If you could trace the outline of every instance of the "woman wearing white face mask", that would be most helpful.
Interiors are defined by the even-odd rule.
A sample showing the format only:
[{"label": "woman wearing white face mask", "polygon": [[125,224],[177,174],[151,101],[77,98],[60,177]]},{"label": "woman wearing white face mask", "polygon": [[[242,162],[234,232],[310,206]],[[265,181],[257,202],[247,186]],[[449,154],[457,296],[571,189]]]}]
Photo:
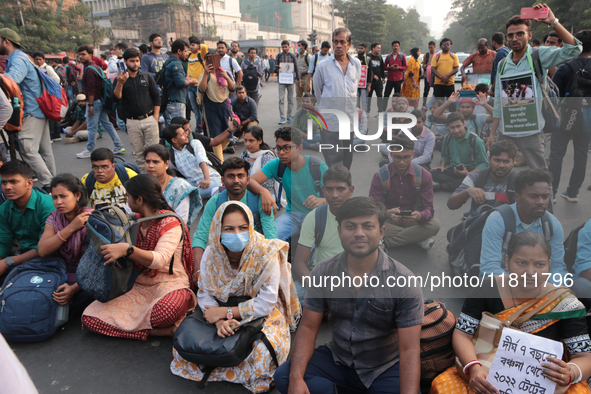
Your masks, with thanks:
[{"label": "woman wearing white face mask", "polygon": [[[287,261],[288,244],[276,239],[268,240],[254,230],[252,214],[244,203],[229,201],[220,206],[214,217],[209,234],[209,241],[201,262],[201,277],[199,281],[198,303],[204,312],[205,319],[217,327],[218,335],[223,338],[234,334],[232,327],[262,317],[266,317],[263,330],[275,350],[280,365],[286,361],[290,348],[290,331],[295,329],[301,313],[299,303]],[[236,367],[216,368],[207,381],[226,381],[241,384],[255,394],[270,390],[274,373],[277,367],[266,347],[261,340],[257,340],[251,353],[246,360]],[[174,358],[171,367],[173,374],[192,380],[201,381],[203,373],[198,366],[183,359],[174,349]],[[221,307],[219,303],[226,303],[230,297],[242,297],[247,300],[234,306]]]}]

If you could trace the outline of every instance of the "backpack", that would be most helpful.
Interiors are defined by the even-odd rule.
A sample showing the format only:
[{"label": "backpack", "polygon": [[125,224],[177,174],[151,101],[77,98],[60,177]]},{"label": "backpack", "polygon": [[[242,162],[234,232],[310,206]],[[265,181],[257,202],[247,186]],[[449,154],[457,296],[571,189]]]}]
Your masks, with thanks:
[{"label": "backpack", "polygon": [[[117,159],[123,160],[123,162],[115,162],[115,171],[123,187],[130,178],[127,172],[128,167],[129,168],[138,174],[142,173],[139,167],[135,162],[125,162],[121,157],[116,156],[116,160]],[[85,184],[88,196],[90,197],[94,189],[95,189],[96,179],[92,171],[90,171],[86,179]]]},{"label": "backpack", "polygon": [[[435,75],[432,71],[431,67],[431,63],[430,60],[428,66],[428,71],[427,72],[429,76],[429,80],[430,86],[434,86],[435,82]],[[438,62],[439,60],[441,55],[441,51],[436,54],[436,58]],[[450,50],[449,54],[450,54],[453,60],[456,55],[452,52]]]},{"label": "backpack", "polygon": [[[175,212],[166,212],[145,218],[135,220],[122,210],[114,205],[93,210],[87,221],[87,233],[88,245],[84,254],[81,258],[76,273],[76,280],[79,286],[91,296],[100,302],[107,302],[124,294],[131,290],[137,278],[143,270],[137,269],[134,261],[124,256],[120,258],[115,262],[108,265],[103,264],[107,261],[100,252],[102,245],[119,243],[124,242],[134,246],[140,223],[171,216],[176,218],[184,226],[183,220]],[[174,254],[169,265],[169,274],[173,275]],[[184,238],[184,232],[181,232],[181,243]]]},{"label": "backpack", "polygon": [[77,79],[73,69],[71,65],[66,65],[65,68],[66,79],[68,84],[72,82],[75,82]]},{"label": "backpack", "polygon": [[[309,155],[309,170],[311,175],[314,182],[314,187],[316,194],[323,198],[324,197],[321,184],[321,176],[322,176],[320,167],[321,159],[315,156]],[[287,167],[286,164],[280,162],[278,166],[277,174],[279,185],[276,204],[280,207],[280,200],[282,192],[283,187],[282,180],[283,175]]]},{"label": "backpack", "polygon": [[61,64],[55,68],[55,70],[57,75],[59,76],[60,80],[60,84],[62,87],[66,87],[68,85],[66,75],[66,71],[65,67]]},{"label": "backpack", "polygon": [[[406,63],[406,59],[402,53],[399,53],[399,56],[401,61],[401,65],[405,65]],[[391,52],[386,58],[385,60],[385,64],[387,65],[389,61],[389,60],[392,56]],[[402,71],[403,75],[403,81],[405,77],[405,70]],[[387,70],[386,73],[387,75]]]},{"label": "backpack", "polygon": [[[413,178],[415,187],[416,195],[416,207],[417,211],[420,211],[421,205],[421,195],[422,173],[422,169],[419,165],[414,162],[411,162],[415,172],[415,176]],[[382,183],[382,202],[386,201],[387,194],[390,188],[391,177],[389,171],[388,164],[381,166],[378,172],[379,176]]]},{"label": "backpack", "polygon": [[579,226],[570,232],[568,236],[563,243],[565,252],[564,257],[564,262],[569,272],[573,272],[573,267],[576,260],[578,247],[578,233],[582,230],[586,223],[584,223]]},{"label": "backpack", "polygon": [[[211,163],[211,167],[217,172],[221,175],[222,173],[222,162],[214,153],[206,151],[206,155],[208,159]],[[170,147],[169,152],[171,162],[176,168],[176,161],[174,148]],[[187,150],[193,155],[195,155],[195,151],[191,143],[186,145]],[[177,169],[177,173],[181,177],[185,178]]]},{"label": "backpack", "polygon": [[[260,220],[259,208],[259,204],[260,196],[257,195],[247,190],[246,192],[247,196],[247,205],[251,212],[252,213],[255,226],[255,230],[262,234],[263,234],[263,229],[262,224]],[[218,194],[216,208],[216,212],[221,205],[229,200],[228,195],[227,189]]]},{"label": "backpack", "polygon": [[[581,130],[587,133],[591,132],[590,128],[583,126],[591,123],[591,103],[589,97],[591,97],[591,62],[588,58],[584,67],[580,67],[579,63],[575,58],[566,64],[571,68],[572,74],[565,92],[561,92],[564,98],[561,103],[562,116],[566,124],[564,128],[568,132]],[[577,126],[574,131],[573,126]]]},{"label": "backpack", "polygon": [[[516,224],[515,215],[511,206],[507,204],[499,206],[495,208],[489,205],[485,204],[478,207],[475,215],[449,230],[447,234],[448,244],[447,249],[450,267],[453,275],[457,275],[461,276],[466,273],[471,276],[479,276],[480,272],[480,256],[482,240],[482,232],[488,218],[492,212],[498,211],[501,215],[503,219],[505,227],[505,233],[502,246],[502,261],[504,262],[509,242],[511,238],[516,232]],[[552,226],[547,212],[545,212],[542,218],[542,226],[545,238],[549,241],[553,234]]]},{"label": "backpack", "polygon": [[53,299],[53,294],[66,280],[66,266],[64,260],[57,258],[37,258],[14,267],[7,276],[0,291],[0,332],[8,341],[19,342],[36,342],[45,340],[55,333],[58,324],[63,323],[58,320],[58,312],[60,307]]},{"label": "backpack", "polygon": [[3,74],[0,74],[0,87],[12,105],[13,111],[11,117],[4,126],[4,130],[9,133],[16,133],[20,131],[22,126],[24,114],[23,107],[24,102],[20,88],[16,82]]},{"label": "backpack", "polygon": [[259,80],[259,76],[256,67],[249,66],[244,70],[243,75],[242,84],[248,92],[255,92],[258,88]]},{"label": "backpack", "polygon": [[96,72],[103,81],[103,91],[102,102],[103,110],[107,112],[115,112],[117,108],[117,100],[114,94],[113,89],[113,82],[108,78],[106,76],[101,68],[93,66],[89,66],[88,68]]},{"label": "backpack", "polygon": [[21,84],[32,96],[36,97],[36,100],[41,110],[46,118],[51,121],[60,121],[66,114],[68,109],[69,103],[66,92],[59,83],[56,82],[45,73],[40,72],[36,67],[34,67],[39,79],[41,89],[41,93],[38,97],[28,86],[23,79]]},{"label": "backpack", "polygon": [[455,354],[452,344],[452,338],[456,323],[456,319],[452,312],[447,309],[444,303],[436,300],[425,300],[424,305],[424,319],[420,335],[420,351],[421,379],[420,384],[422,389],[426,388],[424,392],[428,392],[433,379],[455,363]]},{"label": "backpack", "polygon": [[[507,183],[507,191],[505,194],[509,201],[507,202],[496,198],[499,193],[495,193],[495,201],[503,202],[505,203],[512,204],[514,203],[515,187],[515,174],[512,170],[508,176]],[[474,187],[477,188],[483,189],[489,177],[490,171],[490,167],[489,167],[479,170],[478,176],[474,182]],[[472,201],[472,208],[476,204]]]},{"label": "backpack", "polygon": [[166,60],[162,68],[155,74],[154,79],[156,83],[159,88],[161,101],[160,112],[163,114],[166,110],[168,102],[169,94],[166,81],[165,75],[165,71],[168,64],[174,60],[172,56]]},{"label": "backpack", "polygon": [[[473,133],[470,133],[469,138],[469,142],[471,150],[471,159],[473,163],[475,159],[475,146],[477,138],[477,135]],[[448,133],[444,138],[443,143],[445,144],[448,151],[449,153],[449,146],[451,138],[453,138],[451,134]]]},{"label": "backpack", "polygon": [[[532,48],[531,56],[526,50],[526,55],[531,69],[533,70],[541,88],[542,96],[542,114],[545,121],[544,132],[550,132],[559,129],[561,124],[560,103],[560,92],[557,86],[547,74],[544,80],[542,67],[539,55],[538,48]],[[506,64],[509,58],[512,58],[512,52],[511,50],[503,60],[503,64],[501,66],[499,75],[502,75]]]},{"label": "backpack", "polygon": [[316,71],[317,66],[319,61],[319,55],[320,51],[313,56],[314,67],[314,71],[312,73],[312,77]]},{"label": "backpack", "polygon": [[[201,381],[197,382],[197,387],[202,390],[215,367],[232,367],[240,365],[251,353],[257,340],[261,340],[266,347],[277,367],[279,366],[276,352],[264,332],[262,331],[266,317],[258,318],[242,325],[233,335],[222,338],[217,334],[217,328],[206,321],[200,307],[197,307],[194,312],[187,316],[182,322],[175,333],[173,341],[173,346],[184,359],[198,365],[203,373]],[[218,304],[223,307],[236,306],[242,302],[247,301],[249,297],[229,297],[228,301],[224,303],[218,300]]]}]

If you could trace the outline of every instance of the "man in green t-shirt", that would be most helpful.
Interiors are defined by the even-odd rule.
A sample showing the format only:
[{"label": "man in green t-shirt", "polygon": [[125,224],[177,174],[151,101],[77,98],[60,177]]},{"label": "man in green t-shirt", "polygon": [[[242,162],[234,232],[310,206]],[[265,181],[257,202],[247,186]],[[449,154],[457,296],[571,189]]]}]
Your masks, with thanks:
[{"label": "man in green t-shirt", "polygon": [[[310,270],[319,262],[342,252],[343,248],[338,233],[338,224],[336,220],[337,213],[342,204],[353,195],[354,188],[350,171],[342,165],[334,165],[327,170],[323,176],[324,185],[323,192],[327,202],[327,206],[322,206],[313,210],[307,215],[302,224],[293,266],[294,282],[300,299],[304,299],[305,291],[301,284],[301,276],[310,276]],[[326,220],[321,232],[320,244],[316,244],[317,211],[326,213],[319,215]],[[311,254],[313,247],[315,252],[311,261]]]},{"label": "man in green t-shirt", "polygon": [[[251,177],[251,182],[261,184],[270,179],[274,179],[279,182],[285,191],[287,202],[286,211],[280,216],[275,221],[279,239],[286,241],[290,239],[293,235],[297,235],[306,215],[313,209],[325,203],[325,199],[321,197],[321,190],[316,190],[316,184],[310,170],[310,157],[301,154],[303,148],[302,141],[302,134],[291,127],[284,127],[275,131],[277,159],[270,161],[258,172]],[[320,161],[319,165],[320,175],[327,171],[328,167],[325,163]],[[264,193],[268,198],[273,198],[268,190],[264,189],[260,192],[262,198]],[[284,172],[280,174],[282,167]]]}]

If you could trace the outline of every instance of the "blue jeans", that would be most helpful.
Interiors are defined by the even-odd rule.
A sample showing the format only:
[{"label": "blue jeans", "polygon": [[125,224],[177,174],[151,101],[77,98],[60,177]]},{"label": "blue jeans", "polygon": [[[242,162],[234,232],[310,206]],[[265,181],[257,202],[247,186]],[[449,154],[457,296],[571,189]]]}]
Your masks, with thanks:
[{"label": "blue jeans", "polygon": [[367,88],[358,88],[357,93],[357,98],[358,96],[357,103],[357,107],[362,109],[367,112]]},{"label": "blue jeans", "polygon": [[173,118],[178,117],[186,117],[186,104],[179,102],[169,102],[167,106],[166,110],[163,115],[165,120],[165,125],[168,126]]},{"label": "blue jeans", "polygon": [[195,115],[196,125],[196,130],[202,130],[202,125],[201,127],[202,119],[201,106],[198,104],[196,99],[198,94],[197,87],[189,86],[188,89],[188,96],[192,111]]},{"label": "blue jeans", "polygon": [[[395,394],[400,393],[399,363],[397,363],[378,376],[373,382],[369,388],[365,387],[355,370],[342,364],[335,364],[333,357],[332,352],[326,345],[322,345],[314,350],[314,352],[306,368],[304,379],[310,394],[336,394],[336,385],[372,394]],[[277,369],[274,375],[275,384],[278,390],[281,394],[287,394],[289,385],[291,359]]]},{"label": "blue jeans", "polygon": [[213,189],[220,186],[218,182],[215,180],[211,179],[211,182],[209,187],[204,189],[199,187],[197,188],[199,192],[200,195],[203,199],[211,197],[211,193]]},{"label": "blue jeans", "polygon": [[94,151],[99,122],[107,132],[113,141],[115,148],[119,149],[122,145],[120,138],[109,120],[108,113],[103,109],[101,100],[94,100],[93,116],[89,118],[88,113],[89,106],[86,107],[86,113],[88,133],[88,140],[86,149],[90,152]]},{"label": "blue jeans", "polygon": [[305,149],[309,149],[313,143],[320,143],[321,139],[321,137],[320,133],[317,133],[312,135],[312,140],[305,138],[302,140],[303,148]]},{"label": "blue jeans", "polygon": [[70,102],[74,101],[74,99],[72,85],[67,84],[66,90],[67,96]]},{"label": "blue jeans", "polygon": [[120,129],[126,133],[127,133],[127,129],[126,124],[119,116],[117,112],[116,113],[116,123],[119,128]]},{"label": "blue jeans", "polygon": [[302,224],[307,214],[307,213],[298,212],[290,211],[285,211],[283,214],[275,219],[275,223],[279,240],[287,241],[292,238],[292,236],[299,234]]}]

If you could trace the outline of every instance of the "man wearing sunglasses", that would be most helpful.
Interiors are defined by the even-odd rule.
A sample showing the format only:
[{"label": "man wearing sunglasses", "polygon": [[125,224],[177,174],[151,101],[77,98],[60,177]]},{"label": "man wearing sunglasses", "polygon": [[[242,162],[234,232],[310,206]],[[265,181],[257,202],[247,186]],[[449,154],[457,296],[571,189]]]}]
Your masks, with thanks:
[{"label": "man wearing sunglasses", "polygon": [[[510,140],[515,143],[523,155],[530,168],[547,168],[544,156],[544,138],[541,132],[545,126],[545,122],[542,112],[541,96],[543,87],[535,76],[534,66],[535,58],[539,58],[543,76],[545,77],[549,68],[565,63],[578,56],[582,50],[581,42],[575,38],[559,21],[549,7],[545,4],[537,4],[534,9],[547,9],[547,19],[535,19],[536,22],[543,23],[556,32],[563,43],[563,47],[543,46],[536,49],[537,53],[534,57],[534,51],[528,43],[532,39],[531,20],[524,20],[518,15],[511,17],[506,24],[509,47],[511,51],[505,59],[499,63],[495,86],[495,102],[492,128],[487,143],[489,149],[495,141],[495,136],[498,128],[500,133],[498,140]],[[537,112],[538,130],[508,134],[501,123],[502,105],[500,98],[502,85],[500,81],[501,75],[509,75],[531,71],[535,94],[538,99]]]}]

